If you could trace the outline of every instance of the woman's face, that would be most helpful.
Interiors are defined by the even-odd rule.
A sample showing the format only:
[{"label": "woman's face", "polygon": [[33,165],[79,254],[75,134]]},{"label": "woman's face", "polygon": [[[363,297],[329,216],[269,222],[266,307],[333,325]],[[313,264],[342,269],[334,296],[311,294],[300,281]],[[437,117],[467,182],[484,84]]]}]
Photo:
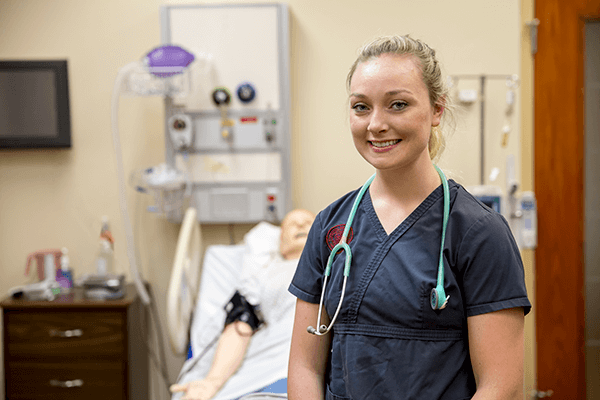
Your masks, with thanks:
[{"label": "woman's face", "polygon": [[354,143],[359,153],[372,165],[380,171],[397,170],[415,165],[419,161],[430,160],[428,149],[431,127],[439,125],[442,112],[442,107],[433,107],[430,103],[428,90],[423,80],[417,57],[410,55],[385,54],[358,65],[350,83],[350,125]]}]

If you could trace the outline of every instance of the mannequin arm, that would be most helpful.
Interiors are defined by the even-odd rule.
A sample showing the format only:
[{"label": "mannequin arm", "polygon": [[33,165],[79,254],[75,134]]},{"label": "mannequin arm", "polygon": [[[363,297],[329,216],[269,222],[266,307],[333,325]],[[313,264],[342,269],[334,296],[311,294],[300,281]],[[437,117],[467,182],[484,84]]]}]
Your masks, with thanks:
[{"label": "mannequin arm", "polygon": [[181,400],[207,400],[211,398],[218,392],[231,376],[235,373],[242,363],[249,345],[253,332],[251,326],[241,321],[236,321],[226,326],[219,340],[211,368],[206,376],[202,380],[190,382],[185,384],[176,384],[171,386],[171,392],[186,392]]}]

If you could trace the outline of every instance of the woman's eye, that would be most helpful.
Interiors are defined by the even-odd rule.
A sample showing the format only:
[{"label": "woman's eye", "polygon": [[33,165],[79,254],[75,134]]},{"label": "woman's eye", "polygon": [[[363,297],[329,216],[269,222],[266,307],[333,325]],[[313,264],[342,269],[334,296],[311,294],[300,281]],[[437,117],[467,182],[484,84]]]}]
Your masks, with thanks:
[{"label": "woman's eye", "polygon": [[404,109],[407,105],[407,103],[403,101],[399,101],[392,103],[391,108],[393,108],[395,110],[400,110]]},{"label": "woman's eye", "polygon": [[363,112],[367,110],[367,106],[361,103],[357,103],[351,107],[354,111],[359,112]]}]

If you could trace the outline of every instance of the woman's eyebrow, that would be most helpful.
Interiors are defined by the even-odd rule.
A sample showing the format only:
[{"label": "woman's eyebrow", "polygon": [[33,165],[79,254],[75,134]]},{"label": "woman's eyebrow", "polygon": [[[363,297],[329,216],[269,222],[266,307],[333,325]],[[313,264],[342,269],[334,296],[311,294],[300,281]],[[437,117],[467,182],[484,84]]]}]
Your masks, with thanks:
[{"label": "woman's eyebrow", "polygon": [[[397,95],[404,92],[409,94],[413,94],[412,93],[410,90],[406,89],[400,89],[396,90],[393,90],[386,92],[386,96],[392,96]],[[352,93],[351,92],[350,97],[364,98],[368,97],[366,95],[359,93]]]}]

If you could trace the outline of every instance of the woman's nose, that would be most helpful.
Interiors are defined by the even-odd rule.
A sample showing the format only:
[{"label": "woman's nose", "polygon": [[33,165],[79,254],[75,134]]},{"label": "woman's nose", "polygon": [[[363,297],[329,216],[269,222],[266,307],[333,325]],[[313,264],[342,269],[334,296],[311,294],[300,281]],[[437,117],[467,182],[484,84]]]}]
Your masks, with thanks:
[{"label": "woman's nose", "polygon": [[382,110],[375,107],[371,113],[369,121],[368,130],[372,133],[376,134],[380,133],[385,132],[389,129],[385,112]]}]

